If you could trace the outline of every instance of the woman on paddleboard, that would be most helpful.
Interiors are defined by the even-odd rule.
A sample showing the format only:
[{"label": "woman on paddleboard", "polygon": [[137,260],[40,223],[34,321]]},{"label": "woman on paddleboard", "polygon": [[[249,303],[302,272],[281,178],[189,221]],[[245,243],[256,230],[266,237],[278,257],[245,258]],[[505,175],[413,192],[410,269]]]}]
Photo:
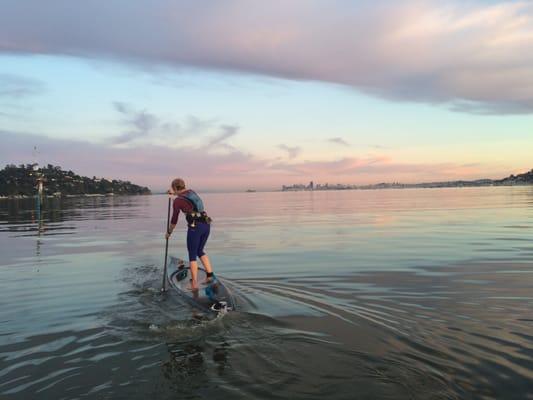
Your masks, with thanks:
[{"label": "woman on paddleboard", "polygon": [[189,257],[189,263],[191,274],[191,290],[198,290],[197,276],[198,268],[197,258],[199,258],[207,273],[206,284],[214,279],[212,267],[209,258],[204,252],[204,248],[210,233],[210,224],[211,220],[207,215],[204,209],[203,203],[199,196],[193,191],[186,188],[185,183],[183,179],[177,178],[172,181],[169,194],[176,196],[173,205],[173,213],[168,232],[166,234],[166,239],[168,239],[175,228],[178,221],[179,212],[181,211],[185,214],[188,226],[187,237],[187,246]]}]

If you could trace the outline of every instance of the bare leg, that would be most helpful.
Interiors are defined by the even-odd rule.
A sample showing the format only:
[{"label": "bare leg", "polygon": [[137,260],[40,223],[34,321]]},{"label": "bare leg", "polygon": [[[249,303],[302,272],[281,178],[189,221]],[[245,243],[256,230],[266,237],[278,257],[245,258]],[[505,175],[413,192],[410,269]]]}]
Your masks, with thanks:
[{"label": "bare leg", "polygon": [[198,266],[197,261],[190,261],[189,264],[190,264],[191,278],[191,290],[196,290],[198,289],[197,276]]},{"label": "bare leg", "polygon": [[[207,255],[205,253],[204,255],[200,257],[200,259],[207,273],[212,273],[213,271],[210,261]],[[213,281],[213,278],[211,277],[207,277],[204,283],[209,283]]]},{"label": "bare leg", "polygon": [[207,273],[211,273],[213,272],[211,264],[207,254],[204,254],[204,255],[200,257],[200,259]]}]

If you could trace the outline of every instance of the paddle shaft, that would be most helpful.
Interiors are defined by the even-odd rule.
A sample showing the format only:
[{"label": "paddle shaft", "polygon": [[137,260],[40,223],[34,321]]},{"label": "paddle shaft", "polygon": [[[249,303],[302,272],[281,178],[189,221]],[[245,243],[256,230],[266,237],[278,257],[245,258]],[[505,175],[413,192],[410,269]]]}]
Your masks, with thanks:
[{"label": "paddle shaft", "polygon": [[[167,270],[168,248],[169,239],[167,236],[166,241],[165,249],[164,264],[164,269],[162,285],[162,291],[166,291]],[[168,234],[170,221],[171,199],[171,196],[169,196],[168,200],[167,221],[167,226],[166,231]]]}]

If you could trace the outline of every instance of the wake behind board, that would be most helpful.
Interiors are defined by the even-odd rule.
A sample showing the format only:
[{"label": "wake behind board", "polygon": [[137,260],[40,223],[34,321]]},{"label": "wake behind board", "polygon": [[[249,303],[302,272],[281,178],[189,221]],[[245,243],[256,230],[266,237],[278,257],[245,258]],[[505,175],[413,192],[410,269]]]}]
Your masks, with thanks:
[{"label": "wake behind board", "polygon": [[234,299],[230,292],[220,279],[216,278],[211,282],[205,285],[206,271],[202,268],[198,266],[198,290],[192,291],[190,288],[190,272],[189,267],[185,265],[184,261],[170,255],[170,260],[167,271],[167,278],[169,285],[173,288],[187,301],[195,307],[205,312],[212,313],[223,313],[227,311],[234,310]]}]

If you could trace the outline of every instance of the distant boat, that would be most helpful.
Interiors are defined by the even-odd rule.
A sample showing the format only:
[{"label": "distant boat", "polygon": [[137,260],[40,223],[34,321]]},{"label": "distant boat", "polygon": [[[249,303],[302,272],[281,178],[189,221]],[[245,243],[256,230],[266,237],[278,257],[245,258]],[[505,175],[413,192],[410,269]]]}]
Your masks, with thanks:
[{"label": "distant boat", "polygon": [[249,189],[245,191],[248,193],[253,193],[257,191],[253,189]]}]

